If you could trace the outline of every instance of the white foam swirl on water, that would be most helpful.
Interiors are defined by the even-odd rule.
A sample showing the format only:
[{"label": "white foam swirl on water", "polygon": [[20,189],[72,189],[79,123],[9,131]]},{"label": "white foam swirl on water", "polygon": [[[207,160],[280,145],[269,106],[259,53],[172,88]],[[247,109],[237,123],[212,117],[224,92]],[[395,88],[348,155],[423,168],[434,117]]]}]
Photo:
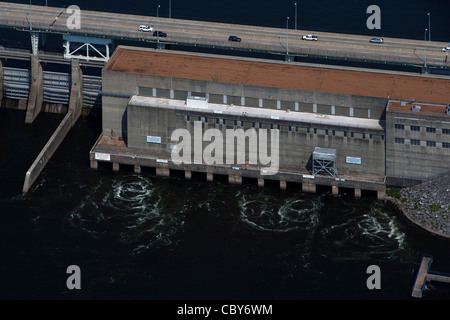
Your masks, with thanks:
[{"label": "white foam swirl on water", "polygon": [[315,228],[318,222],[318,216],[320,208],[323,204],[318,200],[309,200],[293,197],[282,200],[260,194],[253,198],[248,200],[246,195],[242,194],[239,200],[240,215],[241,221],[258,230],[274,232],[288,232],[303,229],[309,230]]},{"label": "white foam swirl on water", "polygon": [[[112,181],[109,186],[100,182],[80,204],[69,213],[68,222],[72,228],[97,236],[114,236],[121,242],[127,244],[136,244],[136,248],[132,252],[137,253],[156,244],[161,245],[172,245],[172,237],[176,234],[179,227],[183,225],[182,217],[167,197],[163,196],[164,191],[153,185],[149,178],[139,175],[130,176],[122,176],[118,179]],[[103,198],[97,204],[93,199]]]}]

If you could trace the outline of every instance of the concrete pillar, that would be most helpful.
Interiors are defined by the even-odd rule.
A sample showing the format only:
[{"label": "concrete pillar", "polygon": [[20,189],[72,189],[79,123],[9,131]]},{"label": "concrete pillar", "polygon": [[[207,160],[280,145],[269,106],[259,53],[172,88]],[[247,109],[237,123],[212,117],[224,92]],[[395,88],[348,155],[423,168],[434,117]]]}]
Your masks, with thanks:
[{"label": "concrete pillar", "polygon": [[191,180],[192,176],[192,172],[189,170],[185,170],[185,179],[187,180]]},{"label": "concrete pillar", "polygon": [[30,89],[26,114],[25,123],[32,123],[40,112],[42,108],[43,100],[43,71],[42,66],[37,55],[32,55],[31,60],[31,80]]},{"label": "concrete pillar", "polygon": [[357,199],[361,198],[361,189],[357,188],[354,189],[354,194],[355,198],[359,198]]},{"label": "concrete pillar", "polygon": [[141,173],[141,166],[137,165],[134,165],[134,173],[139,174]]},{"label": "concrete pillar", "polygon": [[114,172],[118,172],[120,167],[119,164],[120,163],[112,163],[112,167]]},{"label": "concrete pillar", "polygon": [[71,111],[78,117],[81,113],[82,106],[83,100],[83,74],[81,69],[80,64],[78,59],[71,59],[71,82],[72,82],[70,99],[69,104],[69,111]]},{"label": "concrete pillar", "polygon": [[280,180],[280,190],[286,190],[287,186],[287,182],[284,180]]},{"label": "concrete pillar", "polygon": [[156,170],[156,175],[160,177],[169,177],[170,175],[170,169],[165,167],[157,167]]},{"label": "concrete pillar", "polygon": [[264,187],[264,179],[262,178],[258,178],[258,187]]},{"label": "concrete pillar", "polygon": [[213,173],[211,172],[207,172],[207,182],[212,182],[213,180]]},{"label": "concrete pillar", "polygon": [[308,181],[303,181],[302,186],[302,191],[305,192],[312,193],[316,193],[316,184],[315,186],[314,182],[307,180]]},{"label": "concrete pillar", "polygon": [[377,199],[380,200],[384,200],[385,198],[385,190],[378,190],[377,193]]},{"label": "concrete pillar", "polygon": [[90,168],[92,169],[96,169],[94,170],[98,169],[98,161],[94,160],[91,160],[90,163]]},{"label": "concrete pillar", "polygon": [[229,184],[233,184],[240,185],[242,184],[242,176],[234,173],[235,172],[228,174],[228,178]]},{"label": "concrete pillar", "polygon": [[332,188],[332,195],[338,196],[337,195],[339,194],[339,190],[338,186],[333,185]]},{"label": "concrete pillar", "polygon": [[0,108],[2,103],[3,97],[3,62],[1,58],[0,61]]}]

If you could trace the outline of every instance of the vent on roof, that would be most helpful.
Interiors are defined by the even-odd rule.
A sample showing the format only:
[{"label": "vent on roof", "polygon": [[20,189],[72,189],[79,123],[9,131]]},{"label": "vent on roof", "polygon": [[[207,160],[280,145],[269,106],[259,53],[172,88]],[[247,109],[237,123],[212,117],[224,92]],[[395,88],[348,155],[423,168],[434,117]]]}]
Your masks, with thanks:
[{"label": "vent on roof", "polygon": [[411,109],[413,112],[420,112],[421,108],[421,106],[415,105],[413,105]]},{"label": "vent on roof", "polygon": [[208,101],[206,97],[202,97],[192,96],[187,98],[186,103],[187,107],[199,108],[206,109],[208,106]]}]

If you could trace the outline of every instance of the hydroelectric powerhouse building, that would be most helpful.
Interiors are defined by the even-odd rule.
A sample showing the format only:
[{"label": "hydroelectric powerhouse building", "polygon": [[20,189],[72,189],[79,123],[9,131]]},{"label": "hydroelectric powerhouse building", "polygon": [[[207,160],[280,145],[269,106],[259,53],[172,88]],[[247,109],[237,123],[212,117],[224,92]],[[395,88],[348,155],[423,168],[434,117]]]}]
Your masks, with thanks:
[{"label": "hydroelectric powerhouse building", "polygon": [[[449,170],[450,146],[450,79],[443,76],[306,64],[257,59],[119,46],[103,71],[102,133],[90,153],[91,167],[96,168],[99,162],[112,162],[114,170],[118,170],[120,164],[133,165],[136,172],[140,172],[142,167],[154,167],[158,175],[168,176],[172,170],[182,170],[189,179],[194,171],[204,173],[210,182],[216,174],[228,176],[229,182],[239,184],[243,178],[254,178],[261,187],[266,179],[279,181],[283,190],[289,182],[301,183],[303,192],[315,192],[317,185],[331,187],[333,194],[337,194],[340,188],[352,188],[358,198],[364,190],[375,191],[380,199],[384,198],[386,186],[403,186],[412,185]],[[230,141],[235,152],[231,161],[226,161],[227,147],[225,141]],[[245,155],[238,160],[239,138]],[[185,160],[173,159],[174,152]],[[261,161],[261,147],[267,161]],[[216,161],[205,159],[205,154],[213,157]],[[266,148],[260,144],[265,136]],[[184,133],[184,144],[178,132]],[[225,136],[234,133],[230,140]]]}]

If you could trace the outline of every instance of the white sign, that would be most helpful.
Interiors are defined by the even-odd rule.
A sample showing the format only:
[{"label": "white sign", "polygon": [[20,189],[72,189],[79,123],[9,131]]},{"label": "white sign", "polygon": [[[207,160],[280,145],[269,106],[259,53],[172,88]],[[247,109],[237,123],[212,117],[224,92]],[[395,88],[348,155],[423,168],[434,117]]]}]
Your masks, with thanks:
[{"label": "white sign", "polygon": [[110,154],[102,153],[95,153],[95,160],[111,161],[110,160]]},{"label": "white sign", "polygon": [[356,164],[361,165],[361,158],[359,157],[352,157],[346,156],[346,163],[352,164]]},{"label": "white sign", "polygon": [[154,143],[161,144],[161,137],[153,136],[147,136],[147,142],[150,143]]}]

